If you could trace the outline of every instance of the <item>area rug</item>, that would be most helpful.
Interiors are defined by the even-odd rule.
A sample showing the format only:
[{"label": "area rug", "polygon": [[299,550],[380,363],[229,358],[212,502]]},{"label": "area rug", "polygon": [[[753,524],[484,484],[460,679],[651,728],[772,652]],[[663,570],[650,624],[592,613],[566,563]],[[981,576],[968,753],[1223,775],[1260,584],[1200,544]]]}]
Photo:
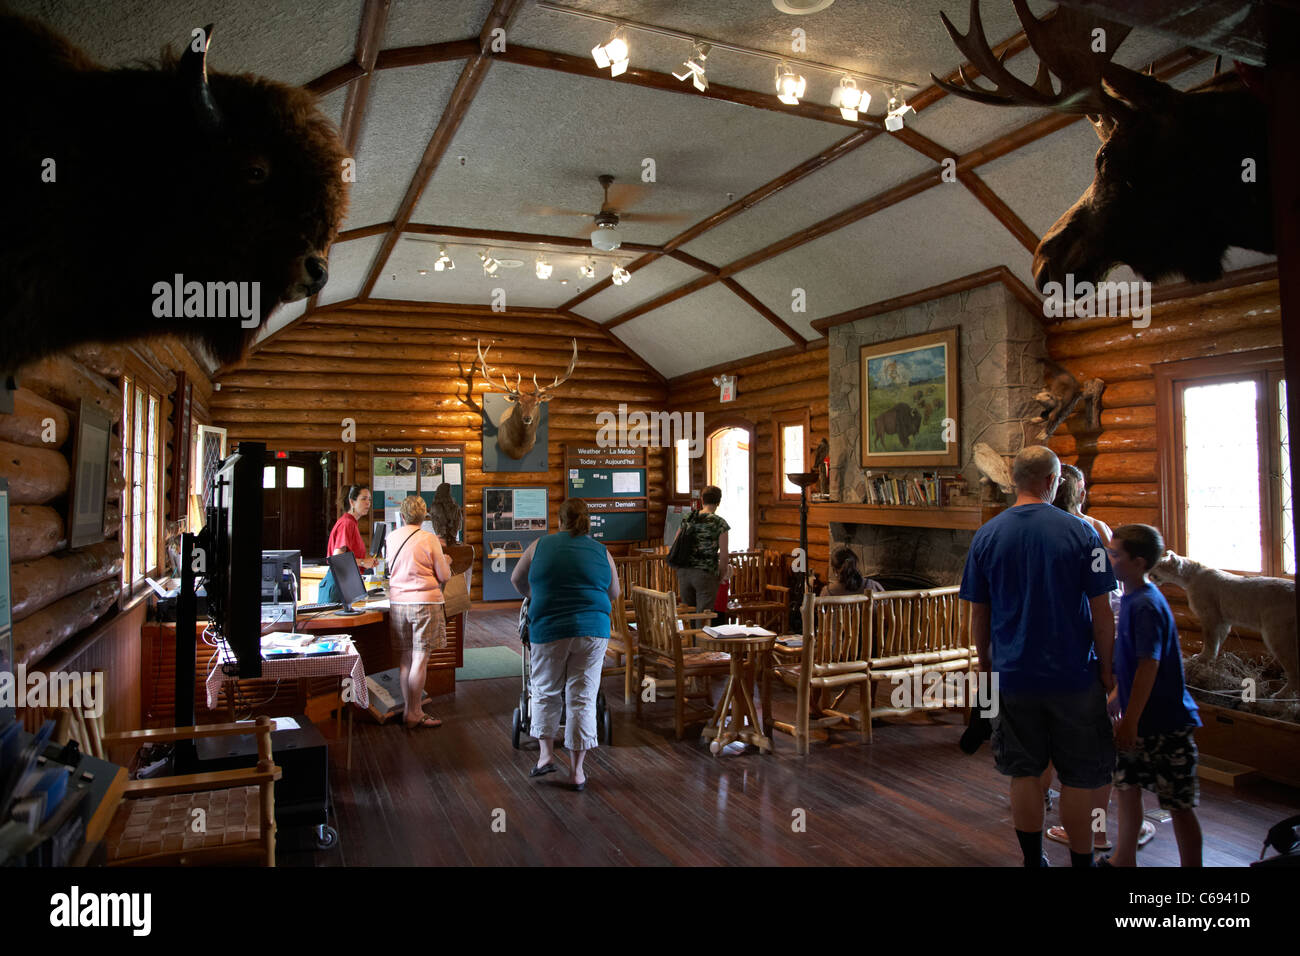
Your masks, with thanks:
[{"label": "area rug", "polygon": [[466,648],[464,652],[464,666],[456,670],[456,681],[463,681],[504,678],[509,677],[520,679],[522,671],[522,658],[518,651],[508,646],[490,646],[492,647]]}]

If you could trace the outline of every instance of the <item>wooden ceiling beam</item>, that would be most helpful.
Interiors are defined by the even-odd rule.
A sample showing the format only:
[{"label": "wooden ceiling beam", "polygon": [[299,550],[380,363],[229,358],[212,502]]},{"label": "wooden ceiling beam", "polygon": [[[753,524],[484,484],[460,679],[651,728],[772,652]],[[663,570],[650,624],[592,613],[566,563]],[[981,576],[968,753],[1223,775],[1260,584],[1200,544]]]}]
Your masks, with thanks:
[{"label": "wooden ceiling beam", "polygon": [[720,272],[719,267],[711,264],[694,256],[677,249],[667,253],[672,258],[692,267],[707,274],[716,275]]},{"label": "wooden ceiling beam", "polygon": [[639,363],[655,382],[666,387],[667,383],[666,377],[620,339],[612,333],[606,325],[567,310],[559,310],[559,315],[563,318],[578,322],[600,332],[605,338],[614,343],[625,353]]},{"label": "wooden ceiling beam", "polygon": [[[613,286],[612,277],[607,276],[587,289],[579,293],[558,307],[561,312],[570,312],[573,307]],[[663,254],[658,251],[646,253],[626,266],[628,272],[633,273],[655,261]]]},{"label": "wooden ceiling beam", "polygon": [[1037,250],[1039,238],[1029,226],[980,178],[973,171],[965,170],[958,173],[958,179],[974,196],[1012,235],[1023,246],[1032,254]]},{"label": "wooden ceiling beam", "polygon": [[362,300],[370,296],[388,258],[409,221],[418,201],[465,116],[474,97],[481,85],[492,60],[488,50],[492,31],[499,28],[504,29],[521,5],[521,0],[496,0],[479,35],[479,51],[465,65],[403,197],[394,220],[394,228],[389,232],[377,253],[359,296]]},{"label": "wooden ceiling beam", "polygon": [[480,41],[473,38],[389,49],[380,52],[375,63],[375,70],[382,70],[429,64],[474,57],[480,54]]},{"label": "wooden ceiling beam", "polygon": [[[463,227],[435,224],[407,223],[402,232],[429,235],[440,235],[499,243],[515,242],[529,244],[546,244],[591,249],[590,239],[578,237]],[[648,244],[625,242],[619,248],[633,252],[658,254],[662,251],[660,246]]]},{"label": "wooden ceiling beam", "polygon": [[394,223],[390,222],[378,223],[341,232],[335,241],[335,244],[385,233],[391,230]]},{"label": "wooden ceiling beam", "polygon": [[806,349],[807,341],[804,336],[794,329],[734,279],[728,277],[721,280],[724,285],[786,336],[795,345],[801,350]]},{"label": "wooden ceiling beam", "polygon": [[321,98],[362,75],[366,72],[355,60],[351,60],[306,83],[303,87]]},{"label": "wooden ceiling beam", "polygon": [[602,324],[604,328],[611,329],[644,314],[699,290],[719,282],[721,277],[717,275],[706,274],[689,283],[667,292],[643,304],[618,315]]}]

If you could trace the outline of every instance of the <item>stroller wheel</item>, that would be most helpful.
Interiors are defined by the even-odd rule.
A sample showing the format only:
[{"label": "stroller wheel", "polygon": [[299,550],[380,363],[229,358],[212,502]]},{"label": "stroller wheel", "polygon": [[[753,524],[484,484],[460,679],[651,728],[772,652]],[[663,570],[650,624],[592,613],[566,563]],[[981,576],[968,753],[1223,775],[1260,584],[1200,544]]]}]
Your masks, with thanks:
[{"label": "stroller wheel", "polygon": [[600,716],[600,721],[598,725],[598,729],[603,735],[603,743],[608,746],[612,746],[612,714],[606,709]]},{"label": "stroller wheel", "polygon": [[518,707],[514,709],[512,719],[512,747],[517,750],[520,749],[520,736],[522,727],[521,718],[521,713]]}]

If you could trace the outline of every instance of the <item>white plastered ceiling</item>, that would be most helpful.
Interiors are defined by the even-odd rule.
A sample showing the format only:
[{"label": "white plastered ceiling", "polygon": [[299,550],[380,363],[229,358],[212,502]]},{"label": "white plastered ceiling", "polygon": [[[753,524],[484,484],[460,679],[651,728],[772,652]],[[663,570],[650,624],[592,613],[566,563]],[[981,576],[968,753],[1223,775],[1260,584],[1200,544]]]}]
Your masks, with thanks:
[{"label": "white plastered ceiling", "polygon": [[[335,244],[319,307],[358,296],[374,271],[373,298],[489,305],[494,289],[504,289],[507,306],[558,308],[640,251],[598,254],[595,281],[577,275],[590,250],[546,244],[544,236],[586,237],[592,220],[527,210],[541,205],[594,214],[601,202],[598,173],[643,186],[630,211],[683,216],[679,222],[624,222],[625,242],[659,245],[854,132],[854,127],[793,114],[680,93],[495,61],[410,215],[410,223],[540,235],[536,241],[445,237],[458,268],[450,274],[431,271],[438,245],[403,234],[384,263],[374,261],[385,239],[374,234]],[[1031,253],[960,183],[943,183],[739,273],[734,279],[809,341],[819,337],[810,321],[1002,264],[1028,284]],[[12,10],[43,20],[108,66],[155,58],[165,45],[179,50],[194,28],[215,22],[209,68],[226,72],[256,72],[284,82],[305,83],[351,61],[365,0],[228,0],[218,5],[190,0],[6,0]],[[799,17],[780,15],[767,0],[567,0],[568,6],[909,82],[921,89],[962,62],[937,16],[945,8],[960,30],[967,28],[966,0],[838,0],[823,13]],[[934,160],[883,133],[681,246],[708,267],[724,266],[930,170]],[[464,59],[374,72],[355,150],[358,173],[345,230],[392,221],[464,67]],[[732,291],[715,282],[618,325],[612,333],[667,377],[788,345],[790,339]],[[1096,139],[1085,123],[1078,123],[973,170],[1037,235],[1041,235],[1090,183]],[[964,154],[1044,115],[1036,109],[986,107],[945,95],[906,123],[951,154]],[[381,49],[478,38],[492,0],[391,0]],[[557,13],[523,0],[507,32],[507,43],[582,57],[611,33],[611,25]],[[578,314],[604,323],[698,279],[705,272],[666,256],[635,272],[627,286],[608,288],[571,307]],[[709,81],[772,95],[773,62],[715,48],[707,62]],[[691,52],[688,41],[630,30],[632,66],[667,75]],[[1177,49],[1169,39],[1136,29],[1120,49],[1118,61],[1138,67]],[[989,41],[998,43],[1020,30],[1010,0],[984,0],[984,22]],[[805,102],[827,105],[838,75],[809,70]],[[525,264],[487,280],[476,258],[481,247]],[[348,89],[342,86],[322,97],[322,111],[339,123]],[[268,334],[303,315],[307,303],[293,303],[273,316]],[[1009,61],[1020,76],[1032,79],[1035,57],[1027,52]],[[1208,76],[1203,63],[1173,80],[1182,89]],[[555,267],[551,280],[537,280],[532,264],[540,253]],[[1232,250],[1229,269],[1272,257]],[[865,82],[878,117],[889,91]],[[640,183],[645,158],[655,160],[655,183]],[[795,288],[804,289],[807,311],[791,311]],[[794,29],[805,31],[806,50],[793,53]],[[1053,5],[1032,0],[1039,15]]]}]

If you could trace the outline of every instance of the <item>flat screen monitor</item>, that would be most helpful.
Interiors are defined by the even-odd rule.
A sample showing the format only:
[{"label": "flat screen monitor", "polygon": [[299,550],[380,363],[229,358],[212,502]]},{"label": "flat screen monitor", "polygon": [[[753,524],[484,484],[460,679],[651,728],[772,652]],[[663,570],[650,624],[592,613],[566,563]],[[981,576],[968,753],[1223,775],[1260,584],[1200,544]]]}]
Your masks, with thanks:
[{"label": "flat screen monitor", "polygon": [[329,565],[333,572],[334,581],[340,592],[345,606],[343,613],[349,613],[353,603],[364,599],[368,594],[355,558],[350,552],[328,557]]},{"label": "flat screen monitor", "polygon": [[209,554],[206,559],[209,583],[207,591],[209,615],[212,625],[226,642],[238,662],[237,675],[242,678],[261,677],[261,547],[263,520],[262,476],[265,447],[264,443],[242,442],[237,451],[222,462],[215,477],[214,505],[208,510]]},{"label": "flat screen monitor", "polygon": [[372,556],[379,557],[383,555],[386,538],[390,529],[388,522],[374,522],[372,526],[372,540],[370,552]]},{"label": "flat screen monitor", "polygon": [[[263,550],[262,555],[261,593],[262,603],[275,603],[294,601],[300,592],[301,570],[301,552],[297,550]],[[293,578],[290,582],[286,577],[286,572]]]}]

